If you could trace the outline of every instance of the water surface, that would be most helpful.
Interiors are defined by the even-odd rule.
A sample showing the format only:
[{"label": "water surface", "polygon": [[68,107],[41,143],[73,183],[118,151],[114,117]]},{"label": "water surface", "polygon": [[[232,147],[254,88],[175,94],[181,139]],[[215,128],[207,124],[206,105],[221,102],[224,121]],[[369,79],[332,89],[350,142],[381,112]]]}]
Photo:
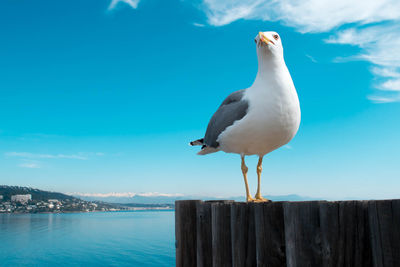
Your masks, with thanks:
[{"label": "water surface", "polygon": [[84,213],[44,214],[0,214],[0,266],[6,266],[100,266],[175,266],[174,233],[174,211],[136,211],[134,212],[106,212]]}]

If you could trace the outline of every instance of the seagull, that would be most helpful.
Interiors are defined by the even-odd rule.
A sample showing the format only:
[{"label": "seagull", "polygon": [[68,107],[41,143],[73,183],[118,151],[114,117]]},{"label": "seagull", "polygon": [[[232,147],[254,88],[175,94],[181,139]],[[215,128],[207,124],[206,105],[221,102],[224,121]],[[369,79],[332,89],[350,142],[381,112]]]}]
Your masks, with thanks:
[{"label": "seagull", "polygon": [[[210,120],[205,134],[203,138],[190,142],[192,146],[200,145],[201,149],[197,154],[204,155],[220,151],[239,154],[241,158],[241,168],[244,179],[247,202],[264,202],[269,200],[261,196],[260,188],[263,156],[288,143],[297,133],[300,123],[301,114],[298,96],[290,74],[284,60],[281,38],[275,31],[259,32],[255,39],[258,62],[258,72],[251,87],[231,93],[221,104]],[[255,155],[259,157],[257,167],[258,185],[254,199],[250,194],[247,177],[248,168],[244,162],[247,155]]]}]

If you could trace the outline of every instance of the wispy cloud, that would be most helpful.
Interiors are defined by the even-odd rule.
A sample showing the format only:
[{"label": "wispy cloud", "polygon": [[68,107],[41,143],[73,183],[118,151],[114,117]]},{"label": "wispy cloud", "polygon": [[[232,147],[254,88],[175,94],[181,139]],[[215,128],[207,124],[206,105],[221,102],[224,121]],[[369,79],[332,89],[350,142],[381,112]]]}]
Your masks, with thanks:
[{"label": "wispy cloud", "polygon": [[399,51],[400,43],[400,26],[397,24],[386,24],[359,28],[360,29],[352,28],[337,32],[335,35],[326,40],[328,43],[347,44],[357,46],[361,48],[361,53],[352,57],[352,60],[357,59],[371,62],[374,66],[371,70],[376,78],[374,87],[383,92],[379,92],[379,94],[385,93],[385,96],[374,95],[367,98],[376,103],[387,103],[400,101],[400,55]]},{"label": "wispy cloud", "polygon": [[89,159],[87,158],[89,157],[78,154],[69,154],[71,155],[63,154],[40,154],[25,152],[7,152],[6,151],[5,156],[10,157],[32,158],[32,159],[36,158],[37,159],[70,159],[85,160]]},{"label": "wispy cloud", "polygon": [[[298,1],[292,0],[270,1],[256,0],[244,1],[236,0],[232,1],[224,0],[204,0],[202,7],[207,16],[208,23],[215,26],[222,26],[237,20],[242,19],[273,21],[279,21],[286,25],[294,28],[301,33],[312,33],[333,32],[332,36],[326,40],[326,43],[357,46],[361,48],[361,53],[348,58],[337,58],[336,63],[351,60],[360,60],[367,61],[375,65],[372,71],[378,81],[373,84],[379,91],[386,91],[386,96],[368,96],[370,100],[376,103],[386,103],[400,101],[400,54],[397,50],[400,46],[400,1],[394,0],[384,0],[380,1],[370,0],[356,0],[352,1],[344,0],[333,1],[325,0],[312,0]],[[313,61],[312,57],[305,55]]]},{"label": "wispy cloud", "polygon": [[391,103],[400,101],[400,98],[392,97],[385,97],[373,95],[369,96],[368,95],[368,99],[375,103],[380,103],[378,104],[387,103]]},{"label": "wispy cloud", "polygon": [[98,157],[104,156],[105,154],[101,152],[88,152],[84,153],[82,152],[75,154],[43,154],[39,153],[21,152],[7,152],[3,155],[8,158],[17,158],[21,163],[17,165],[22,168],[41,168],[41,161],[47,160],[61,159],[84,160],[88,160],[89,158]]},{"label": "wispy cloud", "polygon": [[101,152],[81,152],[77,154],[42,154],[38,153],[22,152],[6,152],[4,155],[7,157],[17,157],[29,159],[67,159],[86,160],[90,158],[88,157],[95,156],[104,156],[105,154]]},{"label": "wispy cloud", "polygon": [[352,23],[356,23],[362,25],[384,21],[393,20],[398,20],[400,17],[400,2],[396,0],[383,0],[379,1],[371,0],[352,0],[354,1],[342,0],[333,1],[325,0],[306,0],[302,1],[290,0],[272,1],[274,0],[250,0],[246,1],[236,0],[204,0],[202,7],[207,16],[209,24],[216,26],[225,25],[239,19],[247,19],[271,21],[282,21],[287,25],[295,28],[301,32],[326,32],[343,25]]},{"label": "wispy cloud", "polygon": [[100,198],[113,197],[133,197],[137,196],[148,197],[179,197],[184,195],[182,194],[177,193],[171,194],[167,193],[151,192],[142,193],[124,192],[118,193],[120,192],[100,193],[88,193],[74,192],[72,193],[66,193],[69,195],[85,197],[96,197]]},{"label": "wispy cloud", "polygon": [[[278,21],[285,25],[293,28],[302,33],[329,33],[333,35],[325,41],[330,44],[334,44],[358,46],[361,50],[360,54],[345,58],[339,56],[334,62],[342,62],[352,60],[363,60],[371,63],[374,67],[372,72],[377,80],[372,84],[379,91],[385,91],[385,97],[370,96],[371,101],[378,103],[384,103],[400,101],[400,54],[397,50],[400,46],[400,1],[396,0],[339,0],[335,1],[325,0],[282,0],[278,1],[272,0],[202,0],[201,4],[197,5],[206,15],[208,24],[214,26],[223,26],[242,19],[249,20]],[[114,9],[119,2],[125,3],[136,9],[139,0],[113,0],[108,9]],[[193,23],[194,26],[203,27],[202,23]],[[311,56],[307,55],[311,61],[316,62]]]},{"label": "wispy cloud", "polygon": [[196,22],[192,24],[195,26],[198,27],[205,27],[205,24],[197,23]]},{"label": "wispy cloud", "polygon": [[22,163],[18,165],[19,167],[24,168],[40,168],[40,165],[36,163],[30,162],[24,162],[26,163]]},{"label": "wispy cloud", "polygon": [[108,8],[108,10],[112,10],[116,8],[117,7],[119,3],[123,3],[129,5],[131,8],[136,9],[140,0],[112,0]]},{"label": "wispy cloud", "polygon": [[317,63],[318,61],[312,56],[308,54],[305,55],[305,56],[310,59],[313,63]]}]

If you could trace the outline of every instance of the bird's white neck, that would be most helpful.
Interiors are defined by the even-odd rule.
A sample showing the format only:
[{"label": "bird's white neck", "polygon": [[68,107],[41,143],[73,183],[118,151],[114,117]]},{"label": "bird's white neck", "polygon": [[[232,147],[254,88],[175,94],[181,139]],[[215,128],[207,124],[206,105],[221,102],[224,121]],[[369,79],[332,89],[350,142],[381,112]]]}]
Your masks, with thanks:
[{"label": "bird's white neck", "polygon": [[284,79],[291,76],[290,75],[284,61],[283,57],[277,57],[270,54],[260,52],[257,56],[258,56],[258,72],[254,82],[253,86],[261,87],[265,86],[265,83],[272,83],[279,82],[280,79]]}]

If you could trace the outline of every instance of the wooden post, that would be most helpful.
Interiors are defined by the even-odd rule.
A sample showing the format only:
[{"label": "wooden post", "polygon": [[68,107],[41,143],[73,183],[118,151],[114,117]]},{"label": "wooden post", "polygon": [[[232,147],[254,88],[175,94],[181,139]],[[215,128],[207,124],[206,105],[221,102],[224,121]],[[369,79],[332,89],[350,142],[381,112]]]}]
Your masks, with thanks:
[{"label": "wooden post", "polygon": [[197,209],[197,267],[207,267],[212,266],[212,240],[211,217],[211,202],[199,202],[196,207]]},{"label": "wooden post", "polygon": [[255,216],[255,229],[256,235],[257,257],[257,266],[286,266],[285,247],[285,229],[282,202],[277,202],[273,203],[264,203],[254,204]]},{"label": "wooden post", "polygon": [[220,203],[212,203],[211,207],[212,221],[212,262],[213,262],[212,266],[219,267],[232,266],[231,224],[231,203]]},{"label": "wooden post", "polygon": [[176,266],[183,267],[187,267],[196,266],[196,253],[197,255],[196,247],[197,243],[196,220],[196,204],[200,202],[199,200],[187,200],[183,201],[175,201],[175,225],[176,247]]},{"label": "wooden post", "polygon": [[367,207],[366,202],[356,201],[342,201],[340,202],[326,202],[320,203],[320,220],[322,244],[322,256],[323,266],[361,266],[365,267],[372,266],[371,249],[369,240],[368,223],[366,212]]},{"label": "wooden post", "polygon": [[372,266],[395,267],[400,266],[400,200],[364,201],[339,201],[335,202],[319,201],[297,202],[247,203],[233,203],[233,201],[221,201],[207,202],[191,200],[189,201],[176,201],[176,266],[181,267],[201,266],[205,267],[212,266],[232,266],[236,267],[243,266],[321,266],[325,267],[342,266],[358,266],[367,267]]},{"label": "wooden post", "polygon": [[319,209],[320,216],[321,236],[321,241],[322,249],[321,247],[322,258],[322,262],[324,267],[332,267],[341,266],[338,262],[340,251],[338,246],[339,242],[339,232],[340,228],[339,223],[339,206],[338,202],[326,202],[320,204]]},{"label": "wooden post", "polygon": [[285,229],[286,257],[287,266],[291,267],[300,266],[322,266],[321,237],[319,215],[319,206],[320,202],[316,201],[312,201],[308,202],[286,202],[283,204]]},{"label": "wooden post", "polygon": [[372,251],[374,266],[392,266],[390,267],[400,266],[400,200],[384,200],[380,201],[369,201],[368,209],[369,215]]},{"label": "wooden post", "polygon": [[232,267],[248,267],[257,266],[256,259],[256,242],[255,237],[254,214],[254,207],[247,203],[239,202],[237,203],[233,203],[231,207],[231,222],[232,244]]}]

